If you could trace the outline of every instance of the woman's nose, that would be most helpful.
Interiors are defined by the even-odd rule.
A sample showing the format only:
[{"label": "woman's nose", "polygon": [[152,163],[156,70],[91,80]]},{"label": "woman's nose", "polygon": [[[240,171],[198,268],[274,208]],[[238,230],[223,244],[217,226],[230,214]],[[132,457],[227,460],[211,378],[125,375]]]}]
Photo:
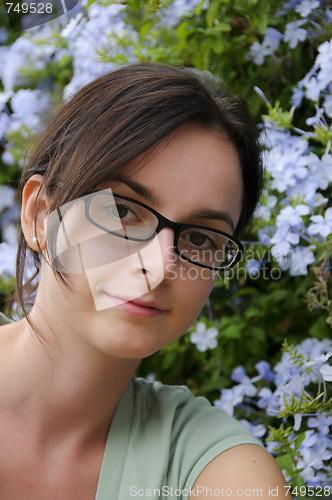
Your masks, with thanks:
[{"label": "woman's nose", "polygon": [[174,271],[175,262],[177,258],[174,247],[174,231],[168,228],[164,228],[145,246],[138,252],[139,256],[140,267],[139,271],[144,273],[145,277],[148,281],[151,289],[158,285],[160,283],[168,278]]}]

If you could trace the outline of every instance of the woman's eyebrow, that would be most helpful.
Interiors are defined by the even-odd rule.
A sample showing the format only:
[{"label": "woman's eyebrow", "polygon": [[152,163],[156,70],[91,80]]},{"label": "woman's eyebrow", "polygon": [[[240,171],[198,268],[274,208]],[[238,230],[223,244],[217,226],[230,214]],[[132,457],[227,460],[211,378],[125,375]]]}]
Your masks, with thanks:
[{"label": "woman's eyebrow", "polygon": [[[140,196],[144,197],[148,202],[152,204],[157,208],[161,207],[164,203],[161,197],[155,193],[147,187],[141,184],[121,176],[117,176],[114,180],[121,182],[129,186],[133,190]],[[202,219],[209,220],[220,220],[227,223],[234,232],[235,226],[229,212],[210,209],[204,209],[202,210],[194,211],[190,214],[190,218]]]},{"label": "woman's eyebrow", "polygon": [[121,182],[127,185],[140,196],[144,197],[147,201],[158,208],[163,205],[163,201],[160,196],[155,193],[147,187],[141,184],[123,177],[119,176],[113,179],[120,182]]},{"label": "woman's eyebrow", "polygon": [[227,223],[234,232],[235,230],[235,226],[233,221],[229,213],[230,212],[208,209],[204,209],[199,211],[191,213],[191,217],[194,218],[212,220],[220,220]]}]

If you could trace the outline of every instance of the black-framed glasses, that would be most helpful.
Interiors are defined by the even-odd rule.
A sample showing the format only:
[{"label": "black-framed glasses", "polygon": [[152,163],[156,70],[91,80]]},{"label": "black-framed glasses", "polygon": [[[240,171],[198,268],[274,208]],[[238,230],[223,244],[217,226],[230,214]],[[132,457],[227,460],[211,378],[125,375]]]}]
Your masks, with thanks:
[{"label": "black-framed glasses", "polygon": [[200,225],[176,223],[168,219],[150,207],[143,203],[126,196],[105,190],[91,193],[84,198],[85,204],[85,216],[89,222],[107,233],[129,240],[139,242],[147,242],[151,240],[164,228],[174,229],[174,250],[181,258],[195,265],[213,270],[230,269],[240,260],[243,252],[243,246],[235,237],[224,232]]}]

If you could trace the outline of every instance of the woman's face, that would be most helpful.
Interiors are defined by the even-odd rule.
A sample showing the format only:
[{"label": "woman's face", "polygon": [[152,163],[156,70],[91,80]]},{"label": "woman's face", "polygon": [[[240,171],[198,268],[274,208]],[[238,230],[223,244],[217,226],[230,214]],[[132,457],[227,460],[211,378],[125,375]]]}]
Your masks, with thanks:
[{"label": "woman's face", "polygon": [[[68,274],[74,289],[70,291],[57,281],[48,266],[43,265],[37,302],[41,308],[48,310],[61,329],[71,332],[95,348],[116,357],[135,358],[140,359],[149,355],[175,340],[189,328],[198,316],[213,287],[216,277],[212,270],[202,268],[181,259],[174,251],[174,230],[166,227],[145,244],[115,236],[92,224],[89,215],[97,222],[102,215],[96,198],[79,200],[62,213],[55,254],[63,256],[60,262]],[[113,202],[112,194],[125,196],[147,205],[174,222],[206,226],[232,234],[240,216],[243,187],[240,163],[235,147],[217,131],[204,128],[197,124],[187,124],[178,129],[167,144],[148,158],[142,167],[133,162],[121,176],[100,186],[102,197]],[[108,204],[102,207],[113,212],[114,205]],[[49,218],[49,227],[53,217],[59,217],[59,211]],[[128,216],[128,210],[117,216]]]}]

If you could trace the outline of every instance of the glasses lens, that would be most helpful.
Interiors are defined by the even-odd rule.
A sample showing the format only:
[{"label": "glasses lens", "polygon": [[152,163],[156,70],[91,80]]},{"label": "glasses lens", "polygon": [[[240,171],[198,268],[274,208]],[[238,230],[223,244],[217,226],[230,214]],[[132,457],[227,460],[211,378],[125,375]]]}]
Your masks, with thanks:
[{"label": "glasses lens", "polygon": [[152,212],[129,200],[123,199],[104,191],[95,193],[90,202],[89,207],[89,216],[92,222],[99,227],[107,232],[129,239],[140,241],[148,240],[153,236],[158,225],[158,219]]},{"label": "glasses lens", "polygon": [[182,256],[194,263],[197,264],[214,268],[225,268],[230,266],[234,263],[239,252],[240,251],[239,246],[228,237],[212,230],[192,227],[184,229],[181,233],[178,242],[178,249]]}]

